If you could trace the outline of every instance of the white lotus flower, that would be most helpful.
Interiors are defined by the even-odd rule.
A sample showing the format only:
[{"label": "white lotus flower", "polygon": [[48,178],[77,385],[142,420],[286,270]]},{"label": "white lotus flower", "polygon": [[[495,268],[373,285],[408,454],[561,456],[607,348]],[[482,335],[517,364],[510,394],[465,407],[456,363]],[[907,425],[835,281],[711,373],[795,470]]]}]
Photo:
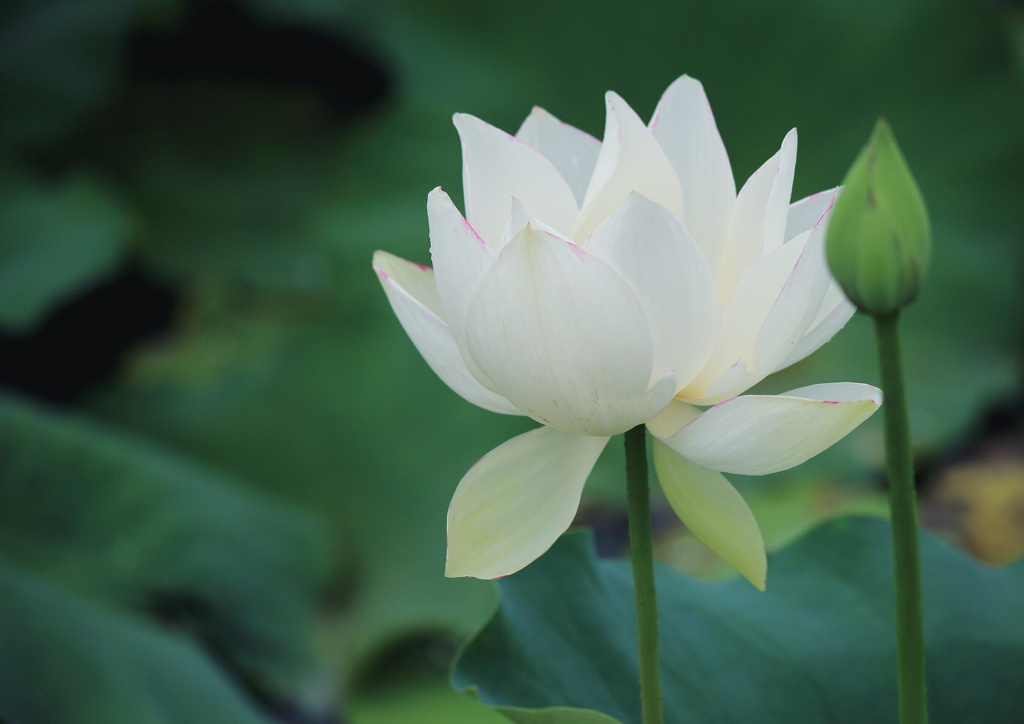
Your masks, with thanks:
[{"label": "white lotus flower", "polygon": [[493,578],[513,573],[542,555],[575,518],[584,483],[610,437],[643,423],[654,436],[654,464],[669,502],[691,530],[758,587],[765,586],[765,549],[753,514],[721,472],[761,475],[793,467],[832,445],[876,411],[881,392],[867,384],[837,383],[801,388],[782,395],[736,397],[763,378],[805,357],[831,338],[854,313],[826,270],[822,244],[835,192],[830,191],[790,204],[797,142],[795,129],[737,194],[729,161],[700,82],[685,76],[669,86],[647,126],[617,94],[608,93],[604,143],[536,108],[513,137],[469,115],[455,115],[464,157],[465,218],[439,187],[427,196],[433,270],[378,251],[373,264],[399,321],[433,370],[457,393],[485,410],[531,417],[543,426],[507,441],[484,457],[463,478],[449,507],[446,575]]}]

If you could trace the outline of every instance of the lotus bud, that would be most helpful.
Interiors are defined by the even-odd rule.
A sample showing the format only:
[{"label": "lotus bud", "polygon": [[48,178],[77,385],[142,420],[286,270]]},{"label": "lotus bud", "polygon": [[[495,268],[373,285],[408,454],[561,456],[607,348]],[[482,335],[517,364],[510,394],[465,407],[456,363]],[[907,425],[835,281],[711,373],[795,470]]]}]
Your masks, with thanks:
[{"label": "lotus bud", "polygon": [[827,260],[832,274],[847,296],[861,311],[874,316],[890,315],[913,301],[918,294],[929,264],[931,249],[930,226],[923,198],[901,153],[888,123],[880,118],[869,141],[852,165],[843,183],[844,187],[835,205],[826,241]]}]

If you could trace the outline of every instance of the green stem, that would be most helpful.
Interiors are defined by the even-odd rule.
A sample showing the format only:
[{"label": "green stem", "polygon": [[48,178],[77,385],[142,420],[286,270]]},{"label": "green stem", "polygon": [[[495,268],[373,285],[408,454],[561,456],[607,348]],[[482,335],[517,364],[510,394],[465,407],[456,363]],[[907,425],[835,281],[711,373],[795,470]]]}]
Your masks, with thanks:
[{"label": "green stem", "polygon": [[646,430],[642,424],[625,433],[630,543],[636,602],[642,718],[644,724],[662,724],[664,720],[658,651],[657,607],[656,602],[646,446]]},{"label": "green stem", "polygon": [[925,665],[918,544],[918,529],[916,503],[898,326],[899,312],[888,315],[874,318],[879,355],[882,386],[885,397],[883,408],[885,425],[886,466],[888,471],[893,543],[898,651],[900,724],[924,724],[927,720]]}]

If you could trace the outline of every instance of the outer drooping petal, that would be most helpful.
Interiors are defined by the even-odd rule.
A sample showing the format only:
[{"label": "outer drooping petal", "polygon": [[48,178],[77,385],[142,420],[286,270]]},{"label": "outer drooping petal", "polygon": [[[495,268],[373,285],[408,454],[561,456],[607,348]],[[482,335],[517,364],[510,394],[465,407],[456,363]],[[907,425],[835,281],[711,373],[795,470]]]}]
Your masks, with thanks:
[{"label": "outer drooping petal", "polygon": [[514,573],[541,556],[570,525],[577,511],[583,486],[608,438],[571,435],[543,427],[514,438],[493,450],[470,469],[459,485],[448,510],[448,547],[446,577],[468,576],[491,579]]},{"label": "outer drooping petal", "polygon": [[778,396],[749,395],[732,399],[714,406],[670,436],[662,436],[663,442],[680,454],[697,464],[715,470],[737,474],[760,475],[789,469],[820,453],[849,433],[874,412],[881,405],[881,391],[869,385],[856,383],[829,383],[796,389]]},{"label": "outer drooping petal", "polygon": [[703,88],[699,81],[684,75],[670,86],[662,96],[650,124],[650,129],[673,167],[680,183],[685,211],[685,224],[704,253],[713,273],[718,268],[730,213],[736,198],[735,184],[728,156]]},{"label": "outer drooping petal", "polygon": [[717,276],[718,298],[723,304],[729,299],[741,278],[754,263],[783,244],[796,161],[797,135],[795,129],[787,134],[779,151],[751,176],[738,195],[729,220],[721,264]]},{"label": "outer drooping petal", "polygon": [[517,132],[516,138],[537,150],[550,161],[566,180],[573,192],[578,204],[582,203],[601,148],[600,142],[589,134],[559,120],[543,109],[535,107]]},{"label": "outer drooping petal", "polygon": [[483,387],[470,372],[447,325],[442,317],[433,271],[378,250],[374,255],[373,264],[394,312],[408,335],[433,371],[451,388],[466,400],[487,410],[507,414],[522,414],[507,399]]},{"label": "outer drooping petal", "polygon": [[676,393],[672,374],[652,381],[653,347],[651,331],[641,302],[625,280],[604,262],[570,242],[528,226],[504,248],[500,258],[482,282],[468,312],[466,332],[467,349],[484,374],[507,399],[536,420],[566,432],[600,436],[620,433],[655,416]]},{"label": "outer drooping petal", "polygon": [[606,262],[629,282],[643,307],[651,327],[654,347],[654,378],[673,371],[678,385],[683,385],[698,372],[706,360],[718,335],[720,316],[711,275],[704,257],[689,233],[672,214],[661,206],[637,194],[631,194],[611,217],[598,228],[587,243],[586,249]]},{"label": "outer drooping petal", "polygon": [[572,237],[581,244],[614,209],[632,193],[636,192],[661,205],[683,220],[683,200],[678,178],[661,148],[647,127],[623,99],[610,91],[606,96],[607,113],[604,140]]},{"label": "outer drooping petal", "polygon": [[756,521],[745,501],[721,473],[700,466],[679,455],[659,440],[655,440],[653,446],[653,458],[660,484],[674,510],[690,531],[760,590],[765,588],[767,564],[764,544]]},{"label": "outer drooping petal", "polygon": [[473,116],[458,113],[453,118],[461,139],[463,152],[463,178],[467,218],[475,230],[492,248],[497,249],[509,215],[512,196],[518,197],[543,222],[564,232],[571,228],[577,214],[577,202],[568,184],[552,163],[537,150]]}]

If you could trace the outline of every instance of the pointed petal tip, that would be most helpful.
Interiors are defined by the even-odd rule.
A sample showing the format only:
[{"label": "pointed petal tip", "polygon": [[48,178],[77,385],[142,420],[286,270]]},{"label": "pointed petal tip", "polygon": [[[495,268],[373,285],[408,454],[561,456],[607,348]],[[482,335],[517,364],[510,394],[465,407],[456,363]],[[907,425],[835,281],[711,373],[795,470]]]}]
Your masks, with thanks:
[{"label": "pointed petal tip", "polygon": [[776,156],[779,161],[788,160],[790,165],[795,165],[798,143],[798,130],[794,127],[785,135]]},{"label": "pointed petal tip", "polygon": [[855,382],[836,382],[834,383],[821,383],[794,389],[777,395],[777,397],[793,398],[807,401],[831,404],[854,403],[872,403],[877,409],[882,403],[884,398],[883,391],[879,388],[871,384]]},{"label": "pointed petal tip", "polygon": [[666,93],[684,88],[692,88],[703,93],[704,91],[701,81],[687,74],[683,74],[670,84],[666,90]]},{"label": "pointed petal tip", "polygon": [[426,269],[423,265],[412,263],[384,250],[377,250],[373,253],[372,260],[372,268],[381,276],[388,279],[395,276],[397,267],[403,263],[417,267],[422,270]]},{"label": "pointed petal tip", "polygon": [[448,207],[456,207],[448,194],[443,190],[441,186],[437,186],[428,193],[427,202],[428,221],[431,216]]},{"label": "pointed petal tip", "polygon": [[745,570],[741,569],[737,569],[744,578],[760,592],[766,592],[767,568],[767,558],[766,551],[763,545],[760,549],[760,556],[752,560],[748,561],[749,567]]},{"label": "pointed petal tip", "polygon": [[609,111],[615,111],[622,105],[628,105],[621,95],[614,91],[610,90],[605,93],[605,98],[606,106]]},{"label": "pointed petal tip", "polygon": [[447,556],[445,565],[444,576],[451,579],[469,577],[473,577],[467,570],[453,562],[450,556]]},{"label": "pointed petal tip", "polygon": [[766,591],[767,565],[767,559],[763,541],[760,547],[757,551],[751,551],[749,556],[744,560],[728,561],[740,574],[744,578],[760,592]]},{"label": "pointed petal tip", "polygon": [[471,114],[459,112],[452,115],[453,122],[461,138],[464,133],[473,129],[489,129],[506,133],[498,129],[487,122]]}]

